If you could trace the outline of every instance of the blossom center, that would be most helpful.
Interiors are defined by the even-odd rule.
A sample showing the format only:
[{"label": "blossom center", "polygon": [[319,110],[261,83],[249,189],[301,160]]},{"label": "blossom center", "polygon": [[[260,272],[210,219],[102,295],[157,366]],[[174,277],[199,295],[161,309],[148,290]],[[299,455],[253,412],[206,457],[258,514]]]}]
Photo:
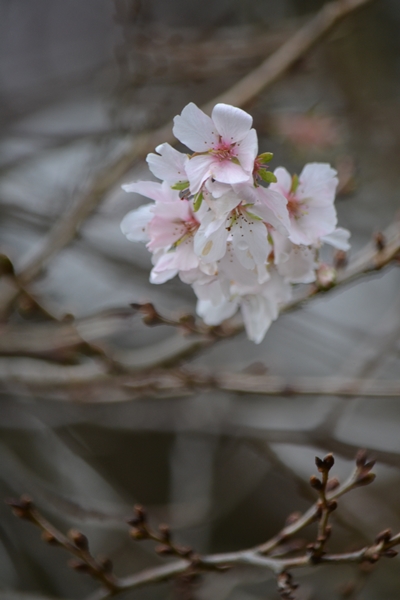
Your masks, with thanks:
[{"label": "blossom center", "polygon": [[211,150],[211,154],[221,162],[227,160],[231,160],[236,157],[234,150],[234,145],[225,143],[221,141],[217,147]]}]

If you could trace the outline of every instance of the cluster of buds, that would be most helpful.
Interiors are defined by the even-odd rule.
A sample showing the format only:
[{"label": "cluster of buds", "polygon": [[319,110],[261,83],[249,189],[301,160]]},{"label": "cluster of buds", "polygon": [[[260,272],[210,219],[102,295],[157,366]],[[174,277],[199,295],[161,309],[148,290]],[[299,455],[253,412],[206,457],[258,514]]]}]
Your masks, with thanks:
[{"label": "cluster of buds", "polygon": [[127,519],[127,523],[131,526],[130,534],[133,539],[138,540],[143,540],[148,539],[159,543],[155,549],[158,554],[166,556],[177,556],[189,560],[193,564],[198,562],[199,558],[190,547],[179,545],[173,542],[171,532],[169,525],[164,524],[160,524],[157,531],[151,528],[148,521],[146,512],[142,505],[135,505],[134,510],[134,516]]},{"label": "cluster of buds", "polygon": [[317,282],[320,287],[329,287],[334,284],[334,274],[319,269],[319,248],[325,242],[344,252],[349,249],[349,232],[337,227],[337,218],[334,202],[338,180],[336,171],[327,164],[318,163],[306,164],[299,176],[292,175],[282,166],[270,172],[268,165],[274,155],[268,152],[258,154],[257,133],[252,127],[252,117],[241,109],[225,104],[216,104],[210,118],[191,102],[174,120],[174,136],[191,150],[190,154],[179,152],[165,142],[146,158],[150,169],[161,182],[139,181],[122,186],[128,192],[135,192],[151,199],[152,203],[143,205],[127,214],[120,225],[128,239],[135,242],[145,242],[152,255],[153,266],[150,277],[152,283],[160,284],[178,275],[182,281],[191,285],[197,297],[197,312],[209,326],[218,325],[240,309],[248,337],[256,343],[261,342],[273,320],[277,319],[280,305],[291,300],[292,284]]}]

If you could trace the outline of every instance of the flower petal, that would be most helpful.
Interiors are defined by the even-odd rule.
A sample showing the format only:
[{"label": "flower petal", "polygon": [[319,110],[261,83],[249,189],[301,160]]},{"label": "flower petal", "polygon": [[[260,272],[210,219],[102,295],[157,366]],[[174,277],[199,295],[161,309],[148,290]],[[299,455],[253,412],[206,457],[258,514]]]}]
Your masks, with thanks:
[{"label": "flower petal", "polygon": [[196,152],[202,152],[207,151],[217,145],[219,140],[218,133],[212,119],[208,116],[193,103],[189,103],[182,111],[182,113],[174,118],[174,123],[173,132],[176,138],[192,150]]},{"label": "flower petal", "polygon": [[212,112],[212,118],[218,131],[222,138],[223,142],[231,144],[243,139],[249,131],[252,125],[253,120],[251,116],[243,110],[233,106],[221,103],[219,103],[214,108]]},{"label": "flower petal", "polygon": [[153,211],[154,209],[154,204],[146,204],[126,214],[120,225],[122,233],[126,236],[128,240],[135,242],[148,242],[149,238],[148,226],[154,215]]},{"label": "flower petal", "polygon": [[165,143],[158,146],[156,149],[157,154],[153,153],[148,154],[146,160],[152,173],[159,179],[172,183],[182,182],[187,180],[187,176],[185,170],[185,165],[188,159],[186,155],[180,152],[179,152],[167,143]]}]

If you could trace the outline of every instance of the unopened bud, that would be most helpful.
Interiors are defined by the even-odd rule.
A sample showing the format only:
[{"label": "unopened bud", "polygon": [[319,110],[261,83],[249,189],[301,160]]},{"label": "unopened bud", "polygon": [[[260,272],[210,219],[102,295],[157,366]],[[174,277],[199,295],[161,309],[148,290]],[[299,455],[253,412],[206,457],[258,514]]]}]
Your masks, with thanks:
[{"label": "unopened bud", "polygon": [[327,502],[327,507],[330,512],[336,511],[338,504],[336,500],[332,500]]},{"label": "unopened bud", "polygon": [[365,449],[361,449],[357,452],[356,457],[356,464],[359,468],[364,466],[366,462],[367,458],[367,452]]},{"label": "unopened bud", "polygon": [[316,274],[316,284],[320,289],[325,290],[329,289],[335,285],[336,281],[336,275],[337,277],[336,269],[332,266],[325,263],[321,263],[318,268]]},{"label": "unopened bud", "polygon": [[68,532],[68,536],[70,540],[74,543],[77,548],[84,551],[88,551],[89,547],[88,539],[87,538],[84,534],[77,530],[73,529],[72,529]]},{"label": "unopened bud", "polygon": [[100,566],[102,571],[105,573],[111,573],[113,569],[113,564],[110,558],[101,556],[103,557],[98,557],[97,561]]},{"label": "unopened bud", "polygon": [[323,484],[322,486],[322,482],[314,475],[310,477],[310,483],[311,487],[312,487],[318,491],[322,490]]},{"label": "unopened bud", "polygon": [[165,542],[169,542],[171,538],[171,534],[170,527],[166,524],[160,524],[159,526],[159,530],[162,537]]},{"label": "unopened bud", "polygon": [[377,232],[374,236],[374,240],[377,250],[380,252],[384,250],[386,246],[386,240],[384,234],[381,232]]},{"label": "unopened bud", "polygon": [[129,533],[132,538],[136,540],[140,540],[148,538],[147,532],[144,529],[140,528],[136,527],[138,528],[132,528]]},{"label": "unopened bud", "polygon": [[377,544],[383,541],[384,542],[389,542],[392,536],[392,533],[390,529],[386,529],[382,531],[376,536],[375,541]]},{"label": "unopened bud", "polygon": [[368,558],[369,562],[374,563],[378,561],[380,557],[381,556],[377,553],[373,553],[372,555],[368,556]]},{"label": "unopened bud", "polygon": [[192,548],[184,546],[177,546],[176,548],[180,556],[185,557],[189,557],[193,552]]},{"label": "unopened bud", "polygon": [[382,556],[389,558],[393,558],[397,556],[399,552],[391,548],[386,550],[382,553]]},{"label": "unopened bud", "polygon": [[328,480],[326,487],[326,491],[329,492],[333,491],[339,487],[340,483],[338,479],[336,478],[332,478]]},{"label": "unopened bud", "polygon": [[359,486],[363,486],[368,485],[374,481],[376,477],[377,476],[373,473],[369,473],[365,475],[361,475],[357,480],[356,484]]},{"label": "unopened bud", "polygon": [[323,460],[327,469],[330,470],[333,466],[335,461],[332,453],[330,453],[326,455]]},{"label": "unopened bud", "polygon": [[53,534],[46,530],[44,530],[41,535],[41,539],[46,543],[54,545],[59,544],[58,540],[57,540]]},{"label": "unopened bud", "polygon": [[83,561],[76,559],[72,559],[68,561],[68,565],[73,569],[80,572],[86,572],[86,573],[91,571],[91,569],[88,564]]},{"label": "unopened bud", "polygon": [[170,546],[166,545],[157,545],[155,549],[156,553],[160,554],[161,555],[170,555],[174,553],[174,551]]},{"label": "unopened bud", "polygon": [[145,510],[143,506],[139,504],[138,504],[134,506],[134,510],[136,514],[137,517],[141,523],[144,523],[147,519],[146,511]]},{"label": "unopened bud", "polygon": [[338,270],[342,269],[346,266],[348,261],[346,252],[342,250],[337,250],[334,254],[333,260],[334,264],[334,267]]},{"label": "unopened bud", "polygon": [[13,514],[19,518],[24,519],[31,519],[31,515],[30,513],[34,506],[32,499],[27,495],[22,495],[19,499],[13,498],[7,499],[6,502],[12,509]]}]

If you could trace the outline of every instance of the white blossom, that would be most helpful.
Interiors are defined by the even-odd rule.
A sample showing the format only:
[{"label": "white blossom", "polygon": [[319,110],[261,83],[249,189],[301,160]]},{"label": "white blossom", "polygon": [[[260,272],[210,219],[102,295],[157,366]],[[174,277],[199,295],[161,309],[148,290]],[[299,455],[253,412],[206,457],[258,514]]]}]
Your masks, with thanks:
[{"label": "white blossom", "polygon": [[297,178],[281,167],[270,173],[266,164],[272,157],[271,152],[257,156],[257,135],[252,126],[252,117],[242,110],[225,104],[216,104],[210,118],[191,102],[174,120],[174,135],[193,152],[187,155],[164,143],[146,157],[150,170],[161,182],[141,181],[122,186],[126,191],[139,193],[153,201],[127,213],[121,224],[122,231],[130,241],[145,242],[152,255],[150,282],[160,284],[178,275],[183,282],[191,286],[197,297],[197,313],[210,326],[217,325],[240,310],[247,336],[256,343],[260,343],[272,322],[278,317],[281,305],[291,300],[292,284],[319,282],[326,267],[319,262],[319,249],[324,242],[346,252],[349,248],[350,232],[337,226],[337,217],[334,202],[337,183],[336,171],[326,164],[313,163],[305,166]]}]

